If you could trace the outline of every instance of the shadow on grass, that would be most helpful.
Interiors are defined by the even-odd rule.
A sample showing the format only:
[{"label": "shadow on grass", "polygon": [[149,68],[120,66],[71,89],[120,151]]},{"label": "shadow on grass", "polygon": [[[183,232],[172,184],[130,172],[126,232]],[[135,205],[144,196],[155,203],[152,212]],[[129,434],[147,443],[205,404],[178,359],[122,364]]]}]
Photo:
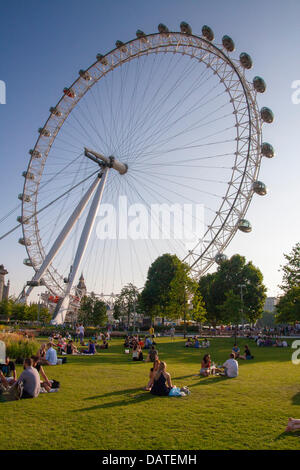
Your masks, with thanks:
[{"label": "shadow on grass", "polygon": [[281,440],[287,437],[295,437],[299,439],[300,434],[300,430],[292,432],[293,431],[285,432],[285,431],[278,435],[274,440],[275,441]]},{"label": "shadow on grass", "polygon": [[[126,399],[108,403],[96,405],[90,407],[74,410],[71,411],[74,413],[89,411],[92,411],[98,409],[105,409],[124,406],[135,405],[155,398],[155,396],[150,393],[145,391],[138,394],[130,398],[130,400]],[[126,393],[126,390],[124,391],[114,392],[111,394],[104,395],[100,397],[110,396],[118,394]],[[137,390],[142,391],[139,389],[129,389],[132,391]],[[162,398],[169,398],[167,397],[159,397]],[[95,397],[91,397],[91,399],[93,398]]]},{"label": "shadow on grass", "polygon": [[295,405],[300,405],[300,393],[295,394],[292,398],[292,404]]},{"label": "shadow on grass", "polygon": [[194,384],[189,385],[189,389],[190,388],[201,385],[213,385],[224,382],[224,381],[228,381],[232,380],[232,379],[226,376],[215,376],[203,377],[197,376],[199,380],[197,383],[192,383]]},{"label": "shadow on grass", "polygon": [[125,393],[129,394],[130,392],[133,393],[140,391],[141,393],[141,387],[137,387],[139,388],[134,388],[112,392],[103,395],[99,395],[85,398],[84,400],[90,400],[102,398],[107,397],[122,395],[127,394]]}]

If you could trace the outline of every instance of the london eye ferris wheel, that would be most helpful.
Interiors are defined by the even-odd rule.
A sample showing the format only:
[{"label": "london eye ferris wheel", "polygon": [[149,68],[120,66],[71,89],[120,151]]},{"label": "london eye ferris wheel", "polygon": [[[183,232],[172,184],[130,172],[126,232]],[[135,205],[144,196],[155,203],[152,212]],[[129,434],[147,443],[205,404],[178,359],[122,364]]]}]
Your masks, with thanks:
[{"label": "london eye ferris wheel", "polygon": [[[43,285],[61,301],[55,313],[54,324],[63,322],[74,292],[75,281],[83,270],[89,290],[103,294],[117,293],[125,283],[132,282],[140,287],[144,284],[149,265],[160,255],[167,252],[175,254],[189,265],[192,275],[198,278],[216,262],[220,263],[225,257],[224,251],[237,231],[250,232],[252,226],[245,216],[253,195],[266,195],[266,185],[258,179],[262,157],[274,157],[274,148],[262,139],[262,125],[274,121],[273,113],[268,107],[258,107],[257,95],[265,91],[267,85],[259,75],[249,80],[246,75],[253,65],[250,55],[244,52],[235,58],[235,44],[229,36],[223,36],[221,43],[216,43],[211,27],[203,26],[201,35],[194,34],[187,23],[181,22],[179,31],[171,31],[163,24],[158,25],[158,33],[146,34],[139,29],[134,39],[124,43],[117,40],[115,48],[106,54],[102,51],[91,66],[80,70],[77,80],[63,90],[62,96],[56,105],[50,108],[50,115],[39,133],[35,146],[31,151],[28,167],[24,174],[24,190],[19,196],[22,202],[22,213],[18,220],[22,224],[23,236],[18,241],[27,248],[28,257],[23,262],[35,271],[23,292],[23,301],[27,299],[35,286]],[[164,236],[164,227],[157,228],[158,236],[130,236],[122,234],[116,224],[116,207],[120,208],[118,221],[125,217],[123,208],[136,225],[136,215],[142,212],[145,219],[155,205],[175,204],[190,210],[197,203],[204,211],[190,215],[202,226],[201,234],[194,232],[189,242],[183,237]],[[99,208],[103,208],[107,224],[99,226]],[[180,224],[184,226],[183,214],[175,211],[173,218],[180,217]],[[160,222],[152,213],[151,222],[158,227]]]}]

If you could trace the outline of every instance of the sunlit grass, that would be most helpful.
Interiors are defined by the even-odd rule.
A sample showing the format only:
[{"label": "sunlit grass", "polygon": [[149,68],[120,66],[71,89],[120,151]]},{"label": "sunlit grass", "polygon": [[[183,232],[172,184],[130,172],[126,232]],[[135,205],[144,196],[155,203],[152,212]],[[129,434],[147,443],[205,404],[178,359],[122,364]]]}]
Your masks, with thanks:
[{"label": "sunlit grass", "polygon": [[[221,449],[299,449],[300,434],[283,433],[289,416],[300,417],[300,397],[299,368],[291,363],[292,348],[257,348],[252,341],[248,343],[255,358],[251,361],[240,361],[239,376],[233,380],[220,377],[199,378],[198,374],[202,355],[208,350],[185,349],[183,339],[157,338],[160,358],[166,362],[174,384],[179,386],[186,385],[191,389],[191,396],[181,398],[155,397],[141,389],[147,384],[150,364],[133,362],[123,351],[122,340],[112,340],[110,348],[102,351],[94,357],[69,357],[66,365],[45,368],[47,375],[61,382],[60,393],[40,395],[37,399],[1,403],[0,449],[6,449]],[[225,362],[233,344],[232,339],[211,339],[210,355],[216,363]],[[245,341],[240,341],[239,345],[242,351]],[[18,374],[22,371],[18,365]]]}]

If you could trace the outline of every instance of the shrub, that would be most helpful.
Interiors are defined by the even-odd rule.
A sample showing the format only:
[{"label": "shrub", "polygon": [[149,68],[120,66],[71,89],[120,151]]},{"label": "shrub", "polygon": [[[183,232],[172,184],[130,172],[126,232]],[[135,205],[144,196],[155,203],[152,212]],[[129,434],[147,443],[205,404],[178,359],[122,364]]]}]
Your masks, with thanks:
[{"label": "shrub", "polygon": [[6,353],[10,358],[15,359],[18,363],[22,362],[26,357],[30,357],[36,354],[39,348],[39,343],[33,339],[26,338],[19,334],[15,333],[0,333],[0,340],[4,341],[6,348]]}]

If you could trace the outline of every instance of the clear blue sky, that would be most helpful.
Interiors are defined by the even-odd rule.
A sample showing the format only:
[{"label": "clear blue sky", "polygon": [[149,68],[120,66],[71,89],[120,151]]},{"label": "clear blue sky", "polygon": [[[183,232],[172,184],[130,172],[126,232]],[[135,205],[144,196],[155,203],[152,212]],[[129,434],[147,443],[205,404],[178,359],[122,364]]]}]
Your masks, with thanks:
[{"label": "clear blue sky", "polygon": [[[237,252],[244,255],[262,270],[269,295],[279,294],[277,286],[282,278],[278,270],[283,261],[283,252],[288,253],[300,238],[299,193],[300,160],[299,156],[300,106],[292,103],[292,82],[300,79],[300,0],[259,0],[245,1],[235,0],[207,2],[197,0],[138,0],[116,1],[100,0],[17,0],[1,3],[0,54],[0,79],[5,81],[7,88],[7,105],[0,105],[0,159],[1,177],[0,198],[1,204],[0,217],[18,204],[17,195],[22,191],[23,179],[21,174],[28,164],[28,151],[35,143],[38,127],[43,125],[48,115],[49,107],[56,104],[64,87],[72,83],[80,68],[85,68],[93,62],[97,53],[110,51],[118,38],[124,41],[132,39],[138,27],[148,33],[157,31],[157,25],[162,22],[168,25],[171,30],[179,30],[180,21],[188,21],[195,32],[200,34],[203,23],[210,25],[219,41],[224,34],[228,34],[234,39],[238,52],[246,51],[252,55],[254,66],[250,75],[263,75],[268,87],[267,92],[258,99],[261,106],[269,106],[275,113],[275,123],[264,128],[264,140],[271,142],[276,149],[276,157],[272,160],[264,159],[259,178],[266,183],[270,192],[265,198],[255,197],[246,216],[253,224],[252,234],[237,234],[226,252],[229,256]],[[22,263],[26,251],[17,242],[21,232],[16,232],[0,243],[0,261],[9,271],[13,292],[17,293],[28,278],[28,270]],[[1,234],[14,223],[15,214],[6,226],[1,225]]]}]

